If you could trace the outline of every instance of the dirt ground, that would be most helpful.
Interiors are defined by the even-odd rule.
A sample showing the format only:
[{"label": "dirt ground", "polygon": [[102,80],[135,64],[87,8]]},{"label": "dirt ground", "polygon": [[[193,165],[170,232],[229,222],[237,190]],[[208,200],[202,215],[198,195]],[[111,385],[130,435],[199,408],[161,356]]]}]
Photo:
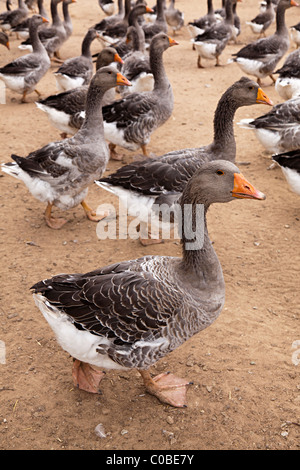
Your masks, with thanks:
[{"label": "dirt ground", "polygon": [[[194,450],[252,449],[299,450],[299,428],[300,383],[299,379],[300,335],[299,326],[300,198],[290,191],[280,169],[268,170],[270,159],[252,132],[235,126],[237,161],[246,178],[267,195],[266,201],[238,201],[212,207],[209,212],[209,231],[223,268],[226,284],[226,305],[219,319],[209,328],[194,337],[155,366],[153,373],[169,370],[194,382],[188,392],[188,408],[178,409],[159,403],[156,398],[146,394],[139,374],[135,371],[125,372],[109,371],[103,381],[102,395],[91,395],[73,388],[71,374],[72,359],[58,345],[50,328],[35,305],[29,290],[33,283],[61,272],[85,272],[116,261],[152,254],[180,256],[180,247],[177,240],[143,248],[136,240],[97,240],[96,225],[86,219],[80,206],[66,214],[69,222],[59,231],[49,230],[43,219],[44,206],[33,198],[23,184],[7,175],[1,174],[1,236],[0,247],[1,269],[0,346],[6,345],[6,361],[0,361],[0,449]],[[153,134],[149,148],[157,156],[171,150],[207,144],[212,140],[212,126],[214,110],[221,95],[242,73],[236,64],[226,64],[230,55],[255,38],[246,22],[258,13],[258,0],[246,0],[237,6],[243,29],[237,44],[230,44],[221,56],[222,67],[215,68],[213,62],[205,61],[206,69],[197,69],[197,54],[192,48],[186,27],[175,36],[180,44],[164,53],[165,66],[175,93],[174,113],[167,123]],[[7,89],[6,104],[1,106],[1,162],[8,162],[12,153],[23,155],[61,137],[35,105],[36,95],[29,95],[29,104],[20,104],[20,97]],[[75,33],[60,50],[64,59],[79,54],[82,37],[88,28],[104,16],[96,0],[80,0],[70,8]],[[176,0],[177,7],[185,12],[185,23],[206,14],[206,0]],[[95,208],[104,202],[117,204],[117,199],[93,185],[87,199]],[[53,66],[38,85],[44,97],[56,92]],[[17,47],[19,42],[12,34],[10,51],[0,47],[0,63],[5,64],[21,54]],[[242,118],[259,116],[270,110],[265,105],[238,109],[235,122]],[[262,88],[275,103],[282,101],[267,78]],[[300,8],[287,11],[287,22],[290,26],[300,21]],[[110,160],[107,172],[115,171],[122,163]],[[96,436],[95,427],[102,423],[106,438]],[[100,51],[100,44],[93,42],[93,51]],[[135,156],[127,152],[126,161]],[[215,0],[215,9],[222,2]],[[6,8],[1,0],[1,12]]]}]

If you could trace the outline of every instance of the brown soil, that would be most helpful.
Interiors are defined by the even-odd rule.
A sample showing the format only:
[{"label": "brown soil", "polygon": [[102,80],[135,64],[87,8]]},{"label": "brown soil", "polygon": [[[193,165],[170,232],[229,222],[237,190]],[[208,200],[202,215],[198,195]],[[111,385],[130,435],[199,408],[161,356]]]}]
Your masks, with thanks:
[{"label": "brown soil", "polygon": [[[50,328],[34,304],[29,289],[33,283],[61,272],[84,272],[120,260],[151,254],[180,256],[180,245],[175,241],[143,248],[136,240],[97,240],[96,225],[86,219],[80,206],[67,214],[68,222],[59,232],[49,229],[43,221],[44,206],[33,198],[22,182],[1,174],[1,277],[0,340],[6,344],[6,364],[0,364],[0,449],[80,449],[127,450],[258,449],[295,450],[299,448],[299,414],[300,394],[297,343],[300,339],[299,324],[299,255],[300,198],[290,191],[280,169],[268,170],[270,159],[252,133],[236,126],[237,161],[245,163],[241,168],[248,180],[267,195],[266,201],[240,201],[212,207],[209,213],[209,231],[224,271],[227,290],[226,305],[219,319],[209,328],[194,337],[155,366],[153,372],[169,370],[194,382],[188,392],[188,408],[178,409],[161,404],[152,396],[146,394],[139,373],[109,371],[103,381],[102,395],[91,395],[73,388],[71,374],[72,358],[59,347]],[[229,45],[220,58],[223,66],[216,68],[212,62],[205,61],[206,69],[197,69],[197,54],[192,49],[188,32],[185,28],[175,36],[180,44],[165,53],[165,63],[175,96],[174,112],[168,122],[153,134],[150,145],[151,152],[158,155],[174,149],[203,145],[211,141],[214,110],[221,94],[243,74],[235,64],[226,65],[230,55],[255,38],[245,21],[254,17],[258,10],[258,0],[248,0],[237,6],[243,29],[237,44]],[[9,162],[11,153],[25,155],[59,137],[59,132],[51,126],[46,116],[36,108],[34,94],[30,95],[28,104],[20,104],[20,97],[7,90],[7,105],[1,105],[1,162]],[[84,32],[103,16],[96,1],[81,0],[70,8],[74,26],[74,34],[60,51],[64,59],[78,54]],[[177,0],[177,7],[184,11],[186,23],[206,13],[206,2]],[[117,203],[116,198],[92,185],[87,200],[96,207],[102,202]],[[57,92],[52,68],[38,85],[44,96]],[[11,52],[0,47],[0,60],[3,65],[20,54],[16,37],[11,35]],[[259,116],[269,110],[266,106],[256,105],[238,110],[236,119]],[[282,101],[267,78],[263,88],[275,104]],[[299,13],[294,7],[286,15],[289,26],[298,22]],[[93,431],[101,422],[107,437],[100,439]],[[111,172],[121,166],[120,162],[110,161],[106,171]],[[95,42],[92,50],[100,49]],[[133,156],[127,151],[127,161]]]}]

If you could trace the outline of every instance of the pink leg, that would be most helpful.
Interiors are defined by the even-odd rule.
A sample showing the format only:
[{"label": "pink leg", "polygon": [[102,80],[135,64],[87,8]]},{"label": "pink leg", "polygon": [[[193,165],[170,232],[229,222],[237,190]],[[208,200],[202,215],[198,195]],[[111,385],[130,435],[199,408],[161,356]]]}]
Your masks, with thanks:
[{"label": "pink leg", "polygon": [[74,360],[72,372],[73,381],[74,385],[80,389],[86,391],[90,393],[99,393],[99,386],[102,379],[105,375],[105,373],[101,371],[95,369],[90,365],[86,363],[82,362],[78,360]]},{"label": "pink leg", "polygon": [[157,397],[161,402],[166,403],[172,406],[177,407],[186,407],[186,399],[187,385],[193,384],[170,373],[163,373],[151,379],[150,373],[145,370],[139,370],[140,373],[144,381],[145,386],[148,392],[149,393]]}]

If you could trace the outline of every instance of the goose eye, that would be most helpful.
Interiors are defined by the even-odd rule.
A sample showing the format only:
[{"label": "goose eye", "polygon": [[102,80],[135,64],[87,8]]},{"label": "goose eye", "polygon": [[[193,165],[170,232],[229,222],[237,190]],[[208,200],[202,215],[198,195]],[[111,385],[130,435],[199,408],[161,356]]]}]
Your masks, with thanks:
[{"label": "goose eye", "polygon": [[254,88],[254,86],[249,86],[249,90],[253,90]]},{"label": "goose eye", "polygon": [[224,175],[224,171],[220,170],[218,170],[217,169],[216,174],[220,175]]}]

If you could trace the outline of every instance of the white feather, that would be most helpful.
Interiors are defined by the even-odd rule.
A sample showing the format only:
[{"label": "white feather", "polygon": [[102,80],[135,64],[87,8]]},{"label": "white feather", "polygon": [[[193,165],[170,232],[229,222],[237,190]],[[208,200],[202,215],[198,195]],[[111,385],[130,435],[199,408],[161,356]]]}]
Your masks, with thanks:
[{"label": "white feather", "polygon": [[285,100],[291,99],[300,96],[300,79],[292,77],[291,78],[287,77],[285,78],[279,78],[277,79],[275,84],[275,88],[278,94]]},{"label": "white feather", "polygon": [[77,132],[77,129],[72,128],[74,127],[69,126],[69,122],[70,116],[66,113],[63,111],[56,110],[56,109],[40,103],[36,102],[36,106],[41,110],[46,113],[52,125],[57,128],[62,132],[73,135]]},{"label": "white feather", "polygon": [[281,166],[281,169],[284,175],[291,190],[297,194],[300,195],[300,174],[296,171],[286,167]]},{"label": "white feather", "polygon": [[55,75],[57,88],[59,92],[62,92],[82,86],[84,82],[84,78],[82,77],[71,77],[67,75],[59,73],[57,73],[53,75]]}]

